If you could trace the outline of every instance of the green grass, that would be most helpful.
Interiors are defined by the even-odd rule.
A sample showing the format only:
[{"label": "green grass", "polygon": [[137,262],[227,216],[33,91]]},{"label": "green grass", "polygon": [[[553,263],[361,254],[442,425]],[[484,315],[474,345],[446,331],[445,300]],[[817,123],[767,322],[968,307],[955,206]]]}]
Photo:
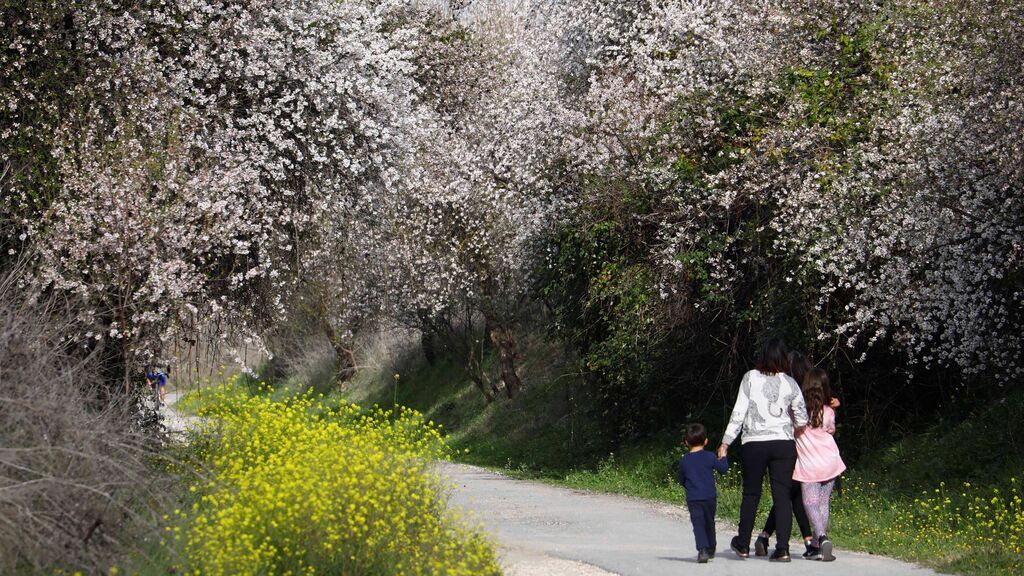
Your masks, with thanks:
[{"label": "green grass", "polygon": [[[1023,481],[1024,459],[1015,438],[1024,439],[1024,422],[1013,414],[1024,402],[1024,393],[974,412],[961,422],[937,422],[931,429],[909,433],[869,452],[868,460],[853,464],[834,497],[830,534],[841,548],[891,556],[960,574],[987,576],[1018,573],[1024,569],[1020,554],[1024,539],[1024,514],[1015,482]],[[541,339],[526,344],[521,374],[528,387],[522,397],[488,403],[455,364],[408,362],[397,380],[390,374],[363,372],[346,392],[355,402],[405,405],[419,410],[446,429],[461,461],[501,470],[517,477],[534,479],[573,488],[620,494],[682,505],[686,495],[673,479],[674,466],[681,454],[680,434],[669,432],[609,451],[602,437],[598,418],[582,399],[584,383],[571,374],[571,366],[557,357]],[[740,497],[739,466],[734,462],[728,474],[719,480],[719,515],[734,522],[738,519]],[[757,523],[763,522],[771,498],[766,488]]]}]

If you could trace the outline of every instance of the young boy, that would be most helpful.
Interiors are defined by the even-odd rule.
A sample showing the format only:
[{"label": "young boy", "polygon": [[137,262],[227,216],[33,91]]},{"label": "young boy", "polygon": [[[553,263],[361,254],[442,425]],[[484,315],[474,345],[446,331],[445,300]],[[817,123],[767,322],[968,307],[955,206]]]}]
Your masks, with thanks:
[{"label": "young boy", "polygon": [[714,453],[705,450],[708,441],[705,428],[700,422],[688,425],[685,441],[690,450],[679,462],[678,481],[685,487],[687,498],[687,506],[689,510],[698,552],[698,563],[707,563],[709,559],[714,558],[716,549],[715,518],[717,503],[717,494],[713,470],[723,474],[729,469],[727,457],[717,459]]}]

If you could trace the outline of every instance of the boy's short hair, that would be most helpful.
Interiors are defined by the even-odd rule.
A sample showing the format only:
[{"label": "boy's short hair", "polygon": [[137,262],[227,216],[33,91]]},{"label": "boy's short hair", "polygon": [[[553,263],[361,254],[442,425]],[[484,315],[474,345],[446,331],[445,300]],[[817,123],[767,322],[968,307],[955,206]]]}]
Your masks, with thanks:
[{"label": "boy's short hair", "polygon": [[704,425],[700,423],[693,423],[688,425],[685,440],[687,445],[692,446],[699,446],[704,444],[707,439],[706,429]]}]

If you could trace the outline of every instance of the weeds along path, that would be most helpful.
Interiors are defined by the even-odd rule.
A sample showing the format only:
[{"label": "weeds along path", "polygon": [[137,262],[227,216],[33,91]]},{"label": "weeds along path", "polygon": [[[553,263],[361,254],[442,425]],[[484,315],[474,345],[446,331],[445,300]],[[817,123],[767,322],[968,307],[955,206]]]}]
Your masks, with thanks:
[{"label": "weeds along path", "polygon": [[934,571],[887,558],[838,550],[836,563],[824,564],[795,557],[791,564],[773,564],[762,558],[740,559],[727,549],[729,540],[735,533],[735,525],[718,522],[718,556],[706,566],[697,566],[694,540],[687,513],[680,507],[618,496],[578,491],[530,481],[516,480],[476,467],[458,464],[443,464],[442,471],[457,485],[451,497],[453,506],[460,507],[493,534],[501,547],[507,572],[514,576],[601,576],[609,574],[628,576],[653,576],[690,574],[758,576],[764,574],[801,576],[932,576]]}]

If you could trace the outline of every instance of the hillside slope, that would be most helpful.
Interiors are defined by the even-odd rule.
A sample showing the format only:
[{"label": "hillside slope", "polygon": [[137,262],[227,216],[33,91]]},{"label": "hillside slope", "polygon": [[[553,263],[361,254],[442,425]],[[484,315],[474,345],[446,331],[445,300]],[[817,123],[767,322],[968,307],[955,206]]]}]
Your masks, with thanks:
[{"label": "hillside slope", "polygon": [[[389,406],[394,403],[415,408],[445,427],[461,461],[572,487],[617,493],[675,503],[684,502],[684,492],[672,482],[673,465],[681,454],[680,431],[685,420],[703,420],[713,431],[719,428],[728,406],[682,406],[679,429],[615,444],[602,428],[600,415],[587,398],[586,384],[569,357],[558,347],[539,337],[525,339],[521,373],[527,389],[520,397],[488,402],[457,365],[447,360],[431,365],[414,349],[390,350],[388,359],[375,362],[345,387],[344,395],[359,403]],[[1024,454],[1018,439],[1024,438],[1024,423],[1013,415],[1024,400],[1019,393],[991,406],[980,407],[959,422],[938,420],[931,427],[903,435],[888,444],[863,450],[866,456],[853,461],[834,500],[832,536],[842,547],[900,557],[948,571],[966,574],[1009,574],[1024,568],[1020,558],[1024,534],[1024,516],[1018,483],[1024,480]],[[725,518],[737,517],[740,497],[737,465],[720,483],[720,514]],[[856,438],[843,438],[843,443],[856,442]]]}]

